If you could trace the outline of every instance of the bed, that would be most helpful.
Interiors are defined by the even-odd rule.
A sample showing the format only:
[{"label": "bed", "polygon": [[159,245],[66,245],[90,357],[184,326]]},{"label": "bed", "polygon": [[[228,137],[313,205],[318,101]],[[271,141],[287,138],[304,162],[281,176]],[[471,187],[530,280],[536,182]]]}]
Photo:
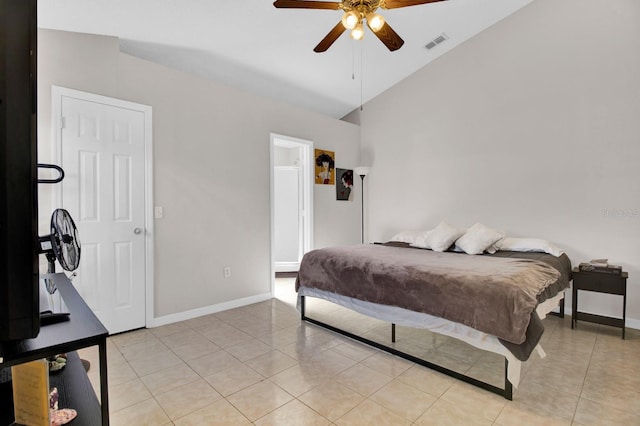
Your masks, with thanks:
[{"label": "bed", "polygon": [[[554,255],[540,252],[497,251],[493,254],[472,255],[448,251],[443,252],[413,247],[406,242],[392,242],[320,249],[309,252],[303,258],[296,282],[299,309],[303,319],[381,349],[512,399],[512,387],[519,384],[521,363],[527,360],[533,351],[545,356],[539,342],[544,330],[542,319],[560,303],[563,314],[564,291],[571,281],[571,263],[565,254]],[[480,349],[499,354],[505,358],[504,388],[500,388],[395,349],[395,324],[425,329],[460,340]],[[305,310],[305,297],[320,298],[391,324],[392,329],[390,345],[381,344],[307,316]]]}]

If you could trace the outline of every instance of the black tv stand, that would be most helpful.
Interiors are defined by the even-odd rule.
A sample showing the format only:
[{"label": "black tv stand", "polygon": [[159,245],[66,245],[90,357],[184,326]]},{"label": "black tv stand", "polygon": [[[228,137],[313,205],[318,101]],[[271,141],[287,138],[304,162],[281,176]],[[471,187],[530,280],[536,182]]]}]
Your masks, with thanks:
[{"label": "black tv stand", "polygon": [[[47,325],[41,328],[39,335],[35,338],[18,341],[4,342],[0,343],[0,369],[62,353],[67,353],[67,364],[62,371],[50,374],[50,387],[57,387],[60,395],[59,404],[60,408],[75,408],[78,412],[78,417],[73,421],[73,425],[109,425],[106,339],[109,333],[86,304],[64,273],[54,275],[55,284],[61,293],[70,312],[69,320]],[[100,403],[98,400],[75,350],[96,345],[99,349],[100,387]],[[0,388],[0,399],[4,401],[0,413],[0,426],[5,426],[14,422],[12,404],[8,405],[11,409],[4,409],[7,400],[12,400],[11,387],[4,384]]]}]

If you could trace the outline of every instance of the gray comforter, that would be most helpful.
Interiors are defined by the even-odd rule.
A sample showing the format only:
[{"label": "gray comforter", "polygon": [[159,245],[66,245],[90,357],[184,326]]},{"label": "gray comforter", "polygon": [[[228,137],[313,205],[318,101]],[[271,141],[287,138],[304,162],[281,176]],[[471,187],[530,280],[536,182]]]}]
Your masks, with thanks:
[{"label": "gray comforter", "polygon": [[[369,302],[395,306],[444,318],[498,337],[517,357],[526,359],[541,336],[543,328],[534,310],[538,303],[556,294],[569,285],[571,266],[569,260],[538,253],[518,253],[511,258],[507,252],[500,252],[496,255],[472,255],[450,252],[443,253],[405,247],[400,244],[376,244],[318,249],[307,253],[303,258],[296,283],[296,290],[301,286],[315,288]],[[517,349],[524,344],[526,349]]]}]

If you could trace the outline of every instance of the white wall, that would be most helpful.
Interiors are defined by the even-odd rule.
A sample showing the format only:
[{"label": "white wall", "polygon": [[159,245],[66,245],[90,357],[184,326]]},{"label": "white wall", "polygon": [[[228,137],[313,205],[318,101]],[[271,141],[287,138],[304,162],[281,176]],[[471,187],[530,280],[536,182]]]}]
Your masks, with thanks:
[{"label": "white wall", "polygon": [[[349,116],[350,121],[360,120],[363,162],[373,166],[365,191],[370,240],[385,240],[401,229],[431,228],[444,219],[463,227],[478,221],[506,231],[511,236],[536,236],[554,241],[566,250],[574,264],[594,258],[605,257],[629,271],[627,310],[631,325],[640,329],[640,85],[640,3],[636,0],[537,0],[443,56],[365,105],[360,117]],[[620,316],[621,299],[615,296],[584,295],[579,309]]]},{"label": "white wall", "polygon": [[[269,136],[272,132],[314,141],[316,147],[335,151],[340,163],[351,168],[359,163],[359,127],[354,125],[263,98],[226,86],[120,53],[117,39],[49,30],[39,30],[39,161],[50,161],[51,142],[49,85],[54,84],[153,106],[154,164],[154,205],[164,206],[164,218],[155,222],[155,317],[166,317],[270,293],[270,263]],[[335,186],[332,192],[322,187],[314,192],[315,246],[321,246],[359,243],[360,205],[335,201]],[[47,222],[51,204],[43,193],[40,223]],[[222,270],[228,264],[232,269],[232,277],[224,280]]]}]

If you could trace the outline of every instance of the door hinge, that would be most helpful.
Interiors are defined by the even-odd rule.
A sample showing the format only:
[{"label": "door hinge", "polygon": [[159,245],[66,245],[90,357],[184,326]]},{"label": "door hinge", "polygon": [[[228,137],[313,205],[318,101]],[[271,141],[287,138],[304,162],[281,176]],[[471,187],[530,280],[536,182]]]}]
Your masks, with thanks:
[{"label": "door hinge", "polygon": [[66,126],[66,118],[63,116],[62,115],[59,119],[59,129],[64,129]]}]

